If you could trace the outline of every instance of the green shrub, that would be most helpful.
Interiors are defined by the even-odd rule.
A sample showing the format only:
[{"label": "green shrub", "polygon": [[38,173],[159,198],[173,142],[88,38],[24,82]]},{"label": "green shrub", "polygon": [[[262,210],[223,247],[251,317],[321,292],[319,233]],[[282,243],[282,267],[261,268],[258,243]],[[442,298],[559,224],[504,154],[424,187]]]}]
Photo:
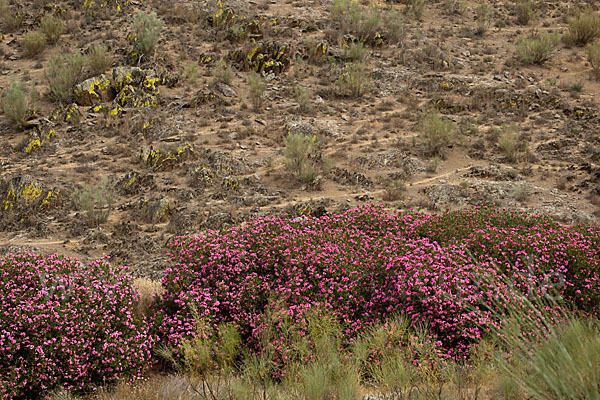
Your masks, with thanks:
[{"label": "green shrub", "polygon": [[515,7],[515,11],[517,19],[517,23],[521,25],[528,25],[531,21],[535,19],[536,15],[536,6],[534,0],[517,0]]},{"label": "green shrub", "polygon": [[255,72],[251,72],[248,77],[249,90],[249,94],[251,102],[255,110],[259,110],[262,105],[263,97],[266,87],[266,82],[264,78],[259,74]]},{"label": "green shrub", "polygon": [[370,77],[365,64],[360,62],[354,62],[346,65],[346,70],[338,79],[338,85],[342,93],[350,95],[354,97],[361,97],[370,87]]},{"label": "green shrub", "polygon": [[32,57],[38,55],[45,49],[46,45],[46,39],[44,35],[39,32],[35,31],[30,31],[25,34],[22,39],[21,44],[24,51],[27,56]]},{"label": "green shrub", "polygon": [[294,90],[296,100],[299,105],[299,110],[303,113],[307,113],[312,110],[310,90],[307,88],[301,86],[297,86]]},{"label": "green shrub", "polygon": [[540,65],[549,59],[556,46],[560,41],[560,35],[547,33],[534,33],[529,36],[520,39],[517,45],[517,57],[523,62],[529,64],[536,64]]},{"label": "green shrub", "polygon": [[96,76],[105,72],[112,64],[112,60],[109,54],[106,46],[102,44],[98,44],[90,47],[87,56],[88,60],[88,64],[90,68],[92,75]]},{"label": "green shrub", "polygon": [[574,16],[568,19],[569,27],[569,32],[566,38],[569,43],[572,43],[578,46],[582,46],[593,41],[600,36],[600,16],[590,8],[581,10]]},{"label": "green shrub", "polygon": [[387,11],[383,16],[383,25],[384,27],[386,40],[392,43],[402,43],[405,35],[405,31],[404,20],[402,16],[399,12],[393,10],[391,11]]},{"label": "green shrub", "polygon": [[367,58],[368,54],[368,50],[362,42],[353,42],[343,47],[343,59],[351,61],[363,61]]},{"label": "green shrub", "polygon": [[212,79],[214,84],[219,83],[230,85],[232,81],[233,77],[233,72],[230,67],[223,59],[219,59],[215,64],[214,68],[212,72]]},{"label": "green shrub", "polygon": [[12,32],[19,28],[22,24],[22,18],[15,14],[9,0],[0,0],[0,26],[2,29],[2,31],[7,33]]},{"label": "green shrub", "polygon": [[357,0],[333,0],[332,5],[330,8],[334,21],[339,27],[342,32],[352,33],[357,36],[362,40],[366,40],[373,35],[382,27],[382,21],[381,12],[377,4],[373,2],[369,7],[364,7],[359,4]]},{"label": "green shrub", "polygon": [[65,26],[63,21],[59,18],[52,14],[46,14],[41,18],[40,25],[40,30],[45,36],[49,43],[55,43],[59,40],[61,35],[65,32]]},{"label": "green shrub", "polygon": [[456,129],[454,123],[436,113],[426,113],[423,117],[420,123],[420,136],[425,146],[426,151],[430,154],[435,156],[444,157],[446,152],[446,148],[454,142],[456,134]]},{"label": "green shrub", "polygon": [[592,44],[588,44],[587,49],[587,57],[592,69],[593,76],[598,80],[600,80],[600,45],[596,43]]},{"label": "green shrub", "polygon": [[136,17],[133,24],[133,32],[136,51],[142,55],[148,57],[153,53],[155,49],[160,36],[160,32],[164,22],[158,18],[156,13],[154,12],[147,16],[144,12],[139,12]]},{"label": "green shrub", "polygon": [[476,11],[476,22],[475,35],[482,35],[486,33],[491,25],[493,17],[493,9],[487,2],[483,2],[477,6]]},{"label": "green shrub", "polygon": [[53,58],[49,61],[47,69],[45,72],[45,77],[49,86],[50,92],[53,97],[62,102],[70,101],[73,95],[73,88],[78,83],[81,78],[85,61],[84,55],[78,51],[73,53],[64,53]]},{"label": "green shrub", "polygon": [[110,214],[114,208],[115,198],[115,193],[114,188],[107,177],[103,177],[100,185],[84,185],[80,188],[75,190],[72,196],[72,204],[76,210],[84,211],[88,222],[89,226],[95,227],[107,221]]},{"label": "green shrub", "polygon": [[305,183],[313,182],[315,171],[314,166],[310,160],[310,156],[313,150],[316,138],[296,133],[287,135],[284,139],[284,150],[285,164],[297,177],[301,181]]},{"label": "green shrub", "polygon": [[32,107],[36,96],[31,96],[37,92],[29,90],[23,82],[15,81],[11,82],[9,87],[3,94],[0,100],[0,107],[6,116],[19,128],[23,126],[32,112]]}]

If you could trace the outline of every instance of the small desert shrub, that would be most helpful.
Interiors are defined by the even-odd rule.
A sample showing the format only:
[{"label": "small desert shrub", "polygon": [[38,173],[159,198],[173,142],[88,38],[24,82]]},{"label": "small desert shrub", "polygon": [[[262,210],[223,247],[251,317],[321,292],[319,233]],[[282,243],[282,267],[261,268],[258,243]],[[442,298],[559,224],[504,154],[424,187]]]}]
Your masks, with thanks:
[{"label": "small desert shrub", "polygon": [[153,302],[156,295],[160,295],[163,290],[160,282],[147,279],[143,278],[136,278],[133,283],[134,287],[139,295],[139,298],[136,305],[137,316],[148,316],[150,306]]},{"label": "small desert shrub", "polygon": [[310,90],[307,88],[301,86],[297,86],[294,90],[295,98],[299,105],[299,110],[303,113],[307,113],[312,110]]},{"label": "small desert shrub", "polygon": [[140,11],[137,15],[133,24],[133,32],[135,43],[135,49],[142,55],[148,57],[153,53],[160,37],[160,32],[164,22],[158,18],[156,13],[154,12],[148,15]]},{"label": "small desert shrub", "polygon": [[81,78],[85,61],[84,55],[78,51],[73,53],[64,53],[53,58],[49,61],[47,69],[45,72],[45,77],[48,83],[51,95],[61,102],[70,101],[73,95],[73,88],[78,83]]},{"label": "small desert shrub", "polygon": [[593,76],[600,81],[600,45],[596,43],[592,44],[588,44],[587,49],[587,57],[592,69]]},{"label": "small desert shrub", "polygon": [[213,84],[220,83],[230,85],[232,81],[233,77],[233,72],[230,67],[223,59],[216,62],[212,72],[212,76]]},{"label": "small desert shrub", "polygon": [[40,30],[44,35],[49,43],[53,44],[57,42],[60,38],[60,36],[64,33],[65,29],[65,25],[63,21],[59,18],[52,14],[46,14],[41,18],[40,23]]},{"label": "small desert shrub", "polygon": [[315,143],[315,137],[311,137],[301,134],[292,133],[284,138],[284,154],[286,166],[297,176],[300,181],[307,183],[311,182],[314,178],[315,172],[314,166],[310,160],[310,156],[313,150]]},{"label": "small desert shrub", "polygon": [[519,146],[517,134],[514,129],[507,128],[503,128],[502,133],[498,141],[498,146],[509,162],[513,163],[518,161],[519,153]]},{"label": "small desert shrub", "polygon": [[251,72],[248,76],[249,94],[250,100],[255,110],[259,110],[262,105],[263,97],[266,87],[266,80],[259,74],[255,72]]},{"label": "small desert shrub", "polygon": [[8,33],[14,31],[20,27],[22,23],[22,18],[15,14],[9,0],[0,0],[0,26],[4,32]]},{"label": "small desert shrub", "polygon": [[30,57],[33,57],[39,54],[45,49],[46,45],[46,39],[44,35],[37,31],[30,31],[25,34],[22,39],[21,42],[22,47],[26,55]]},{"label": "small desert shrub", "polygon": [[426,0],[408,0],[407,6],[405,7],[404,12],[405,14],[410,15],[414,17],[419,20],[422,18],[424,13],[425,9],[427,3]]},{"label": "small desert shrub", "polygon": [[106,46],[102,44],[98,44],[90,47],[87,56],[88,60],[88,64],[91,72],[93,76],[104,73],[112,64],[112,60],[109,54]]},{"label": "small desert shrub", "polygon": [[536,13],[535,2],[532,0],[517,0],[515,6],[515,10],[517,21],[520,25],[528,25],[531,21],[535,19]]},{"label": "small desert shrub", "polygon": [[436,113],[429,112],[424,115],[420,123],[420,136],[424,144],[426,150],[429,154],[444,157],[446,152],[446,148],[454,142],[456,134],[456,129],[454,123]]},{"label": "small desert shrub", "polygon": [[566,38],[567,42],[572,43],[578,46],[582,46],[593,41],[600,36],[600,15],[590,8],[581,10],[574,16],[568,19],[569,27],[569,32]]},{"label": "small desert shrub", "polygon": [[0,397],[6,399],[40,399],[53,390],[68,387],[75,393],[92,391],[100,385],[110,385],[140,376],[150,362],[153,339],[148,334],[148,327],[145,321],[134,317],[133,309],[138,297],[133,288],[131,276],[124,267],[113,267],[104,260],[95,261],[85,265],[74,259],[55,255],[45,257],[27,253],[5,255],[0,261],[0,324],[2,352],[0,359]]},{"label": "small desert shrub", "polygon": [[523,62],[529,64],[542,64],[549,59],[556,46],[560,41],[560,34],[540,33],[532,33],[529,37],[521,38],[517,45],[517,57]]},{"label": "small desert shrub", "polygon": [[9,88],[5,91],[0,99],[0,107],[6,116],[19,128],[20,128],[24,125],[31,113],[34,102],[36,98],[35,94],[35,90],[29,88],[22,82],[14,81],[10,83]]},{"label": "small desert shrub", "polygon": [[444,8],[446,12],[447,13],[451,15],[454,14],[464,15],[466,12],[466,8],[467,10],[466,4],[464,0],[446,0],[444,4]]},{"label": "small desert shrub", "polygon": [[344,46],[343,51],[343,59],[351,61],[363,61],[367,58],[368,54],[368,50],[362,42],[353,42],[348,45]]},{"label": "small desert shrub", "polygon": [[491,25],[493,17],[493,9],[488,3],[484,2],[477,6],[476,11],[476,22],[475,35],[482,35],[486,33]]},{"label": "small desert shrub", "polygon": [[354,62],[346,65],[346,70],[338,79],[338,86],[342,93],[350,95],[354,97],[360,97],[367,91],[370,86],[370,77],[365,64],[360,62]]},{"label": "small desert shrub", "polygon": [[532,191],[529,185],[525,184],[516,185],[513,191],[513,198],[518,201],[521,202],[526,201],[530,196]]},{"label": "small desert shrub", "polygon": [[385,36],[387,40],[391,43],[402,43],[405,35],[405,29],[404,20],[401,14],[394,10],[392,11],[387,11],[383,16],[383,24],[385,31]]},{"label": "small desert shrub", "polygon": [[356,0],[333,0],[330,10],[334,20],[339,27],[341,31],[352,33],[362,39],[367,39],[382,27],[382,23],[381,12],[376,3],[372,3],[369,7],[364,7]]},{"label": "small desert shrub", "polygon": [[183,76],[186,82],[188,82],[193,85],[195,85],[200,75],[198,68],[195,64],[189,64],[184,67]]},{"label": "small desert shrub", "polygon": [[404,195],[406,188],[406,184],[402,181],[394,181],[384,189],[383,198],[384,201],[395,201],[401,199]]},{"label": "small desert shrub", "polygon": [[104,177],[100,185],[85,185],[79,189],[75,190],[72,197],[72,202],[75,209],[85,212],[86,218],[89,226],[97,226],[107,221],[110,214],[114,208],[115,198],[115,194],[114,189],[108,178]]}]

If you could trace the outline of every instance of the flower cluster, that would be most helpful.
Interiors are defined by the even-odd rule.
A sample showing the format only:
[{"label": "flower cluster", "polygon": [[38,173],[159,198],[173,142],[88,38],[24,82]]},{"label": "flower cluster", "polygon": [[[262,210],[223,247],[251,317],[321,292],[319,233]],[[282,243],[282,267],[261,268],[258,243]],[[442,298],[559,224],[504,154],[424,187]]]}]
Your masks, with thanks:
[{"label": "flower cluster", "polygon": [[217,324],[225,322],[236,324],[248,348],[260,351],[266,310],[275,302],[284,303],[288,314],[300,322],[304,313],[316,306],[324,308],[334,314],[343,328],[345,341],[349,341],[369,328],[401,313],[416,326],[425,327],[434,340],[442,345],[446,356],[468,358],[470,348],[502,321],[497,314],[513,307],[520,307],[524,297],[509,295],[516,289],[530,299],[558,295],[571,305],[590,313],[598,313],[600,301],[599,275],[600,271],[599,227],[563,227],[547,218],[485,208],[478,208],[433,216],[424,214],[388,214],[378,206],[364,206],[339,215],[298,219],[271,217],[253,220],[243,226],[220,233],[210,232],[204,236],[175,238],[172,244],[172,264],[167,270],[163,282],[165,293],[156,305],[156,331],[165,345],[175,346],[194,334],[195,326],[189,304],[194,304],[202,318]]},{"label": "flower cluster", "polygon": [[5,255],[0,261],[0,399],[27,399],[40,398],[46,393],[59,387],[85,392],[93,390],[99,385],[109,384],[139,376],[149,364],[154,341],[148,332],[148,324],[133,314],[138,295],[133,288],[131,278],[123,267],[113,269],[105,259],[85,265],[74,259],[53,255],[45,257],[26,253]]}]

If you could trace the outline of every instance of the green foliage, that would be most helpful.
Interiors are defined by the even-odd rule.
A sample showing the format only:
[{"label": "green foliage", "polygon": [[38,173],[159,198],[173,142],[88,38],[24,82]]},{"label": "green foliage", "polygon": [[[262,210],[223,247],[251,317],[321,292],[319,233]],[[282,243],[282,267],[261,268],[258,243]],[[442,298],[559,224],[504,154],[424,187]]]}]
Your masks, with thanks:
[{"label": "green foliage", "polygon": [[368,54],[368,50],[362,42],[351,42],[351,43],[343,47],[343,59],[351,61],[363,61],[367,58]]},{"label": "green foliage", "polygon": [[46,47],[46,39],[44,35],[37,31],[30,31],[25,34],[21,40],[21,44],[24,51],[27,56],[32,57],[39,55]]},{"label": "green foliage", "polygon": [[529,64],[542,64],[549,59],[556,46],[560,41],[560,34],[540,33],[535,32],[524,38],[520,39],[517,45],[517,57],[523,62]]},{"label": "green foliage", "polygon": [[444,157],[446,152],[446,148],[452,144],[453,144],[456,138],[456,128],[453,122],[443,117],[436,113],[428,112],[422,118],[420,124],[420,136],[425,146],[426,151],[430,154],[435,156]]},{"label": "green foliage", "polygon": [[249,95],[250,99],[253,106],[255,110],[259,110],[262,106],[263,96],[266,89],[266,80],[259,74],[253,71],[248,75]]},{"label": "green foliage", "polygon": [[517,23],[521,25],[528,25],[535,19],[536,15],[536,6],[534,0],[517,0],[515,6],[515,11],[517,19]]},{"label": "green foliage", "polygon": [[184,66],[183,76],[185,80],[185,81],[191,83],[189,84],[195,85],[197,82],[200,75],[198,68],[195,64],[188,64]]},{"label": "green foliage", "polygon": [[568,19],[569,27],[569,32],[566,38],[567,42],[580,46],[590,43],[600,36],[600,15],[590,8],[577,11],[576,15]]},{"label": "green foliage", "polygon": [[50,92],[53,97],[62,102],[70,101],[73,95],[73,88],[78,83],[81,78],[85,61],[84,55],[78,51],[73,53],[63,53],[51,59],[45,72],[45,77],[49,86]]},{"label": "green foliage", "polygon": [[37,92],[32,89],[28,89],[24,82],[14,81],[10,83],[9,88],[5,91],[0,99],[0,107],[6,116],[15,124],[17,128],[21,128],[25,123],[32,112],[32,108],[35,101]]},{"label": "green foliage", "polygon": [[114,187],[108,178],[104,177],[99,185],[84,184],[81,188],[75,190],[72,196],[72,201],[73,207],[77,210],[84,211],[89,226],[94,227],[99,225],[107,221],[110,214],[114,208],[115,200],[115,191]]},{"label": "green foliage", "polygon": [[520,155],[526,150],[527,144],[519,139],[515,126],[503,126],[501,130],[501,134],[498,141],[498,146],[501,151],[509,162],[514,163],[518,161]]},{"label": "green foliage", "polygon": [[148,15],[140,11],[136,16],[132,27],[135,43],[135,49],[142,55],[148,57],[153,53],[160,37],[160,33],[164,22],[158,18],[156,13],[154,12]]},{"label": "green foliage", "polygon": [[57,42],[65,31],[65,27],[64,23],[61,19],[56,16],[52,14],[46,14],[41,18],[40,23],[40,30],[44,35],[49,43],[53,44]]},{"label": "green foliage", "polygon": [[285,164],[291,171],[295,173],[299,180],[305,183],[313,182],[315,171],[314,166],[310,160],[310,156],[315,145],[316,137],[312,138],[306,135],[293,133],[288,135],[284,138],[284,150]]},{"label": "green foliage", "polygon": [[296,86],[294,90],[295,98],[299,105],[299,110],[303,113],[307,113],[312,110],[310,90],[307,88],[300,86]]},{"label": "green foliage", "polygon": [[366,39],[377,32],[377,30],[382,28],[382,23],[381,12],[377,4],[373,3],[368,7],[364,7],[359,4],[357,0],[333,0],[332,5],[330,8],[334,21],[340,28],[344,32],[352,33],[358,36],[362,39]]},{"label": "green foliage", "polygon": [[596,43],[592,44],[588,44],[587,49],[587,57],[590,64],[592,68],[592,73],[595,79],[600,80],[600,45]]},{"label": "green foliage", "polygon": [[371,83],[369,74],[366,65],[361,62],[354,62],[346,65],[346,70],[338,79],[338,86],[343,94],[346,94],[355,97],[361,97],[370,87]]},{"label": "green foliage", "polygon": [[109,54],[106,46],[102,44],[97,44],[92,46],[91,46],[88,52],[88,64],[90,68],[92,75],[96,76],[105,72],[112,64],[112,60]]},{"label": "green foliage", "polygon": [[2,31],[7,33],[12,32],[19,28],[22,24],[22,18],[15,14],[9,0],[0,0],[0,26],[2,29]]},{"label": "green foliage", "polygon": [[476,22],[475,35],[482,35],[486,33],[491,25],[493,17],[493,8],[486,2],[482,2],[477,6],[476,10]]}]

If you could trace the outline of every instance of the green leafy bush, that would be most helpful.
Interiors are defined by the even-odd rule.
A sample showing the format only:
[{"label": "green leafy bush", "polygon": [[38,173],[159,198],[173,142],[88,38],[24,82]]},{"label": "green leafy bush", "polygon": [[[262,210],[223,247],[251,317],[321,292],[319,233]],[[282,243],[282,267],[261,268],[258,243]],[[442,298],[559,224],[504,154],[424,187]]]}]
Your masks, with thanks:
[{"label": "green leafy bush", "polygon": [[338,86],[343,94],[349,95],[355,97],[362,97],[371,86],[370,77],[366,65],[361,62],[354,62],[346,65],[346,70],[338,79]]},{"label": "green leafy bush", "polygon": [[87,56],[88,60],[88,64],[90,68],[92,75],[98,75],[106,71],[112,64],[112,60],[109,54],[106,46],[102,44],[98,44],[90,47]]},{"label": "green leafy bush", "polygon": [[515,7],[515,11],[517,19],[517,23],[521,25],[528,25],[536,16],[536,6],[534,0],[517,0]]},{"label": "green leafy bush", "polygon": [[62,102],[70,101],[73,96],[73,87],[81,80],[83,69],[85,62],[85,58],[83,54],[77,51],[73,53],[63,53],[51,59],[45,72],[45,77],[49,86],[50,92],[53,97]]},{"label": "green leafy bush", "polygon": [[115,197],[114,187],[110,182],[107,177],[104,177],[100,185],[86,185],[74,191],[72,198],[73,206],[77,209],[85,212],[87,221],[90,226],[97,226],[107,221],[108,218],[114,207]]}]

